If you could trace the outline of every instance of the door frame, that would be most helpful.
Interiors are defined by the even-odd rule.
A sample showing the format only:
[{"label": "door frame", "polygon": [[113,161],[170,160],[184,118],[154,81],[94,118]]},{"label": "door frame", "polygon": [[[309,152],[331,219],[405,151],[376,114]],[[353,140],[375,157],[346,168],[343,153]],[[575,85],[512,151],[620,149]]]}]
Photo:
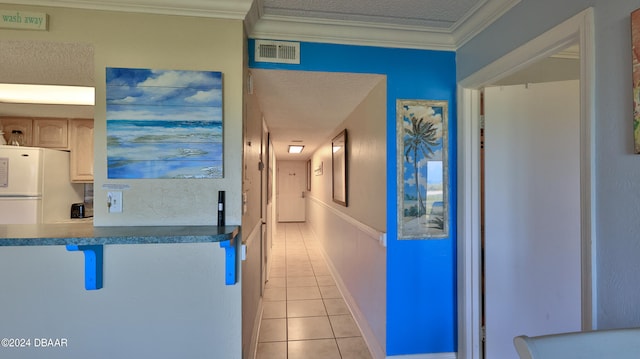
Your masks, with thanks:
[{"label": "door frame", "polygon": [[595,197],[595,141],[594,137],[595,101],[595,53],[593,8],[588,8],[459,82],[458,87],[458,193],[458,245],[457,258],[458,282],[458,359],[482,359],[481,301],[480,220],[481,211],[480,204],[480,89],[555,53],[569,45],[578,43],[580,48],[580,179],[581,266],[582,330],[597,328],[597,294],[595,266],[595,210],[593,204]]}]

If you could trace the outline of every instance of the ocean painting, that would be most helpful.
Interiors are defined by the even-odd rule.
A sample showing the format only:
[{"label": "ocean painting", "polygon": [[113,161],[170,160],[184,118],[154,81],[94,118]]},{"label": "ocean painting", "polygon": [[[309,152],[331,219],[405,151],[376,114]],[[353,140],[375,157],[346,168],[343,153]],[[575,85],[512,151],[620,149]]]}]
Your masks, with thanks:
[{"label": "ocean painting", "polygon": [[447,125],[448,106],[446,101],[408,100],[397,100],[397,139],[398,153],[397,157],[398,173],[398,239],[414,239],[447,238],[449,229],[447,185],[448,171],[447,150],[448,146]]},{"label": "ocean painting", "polygon": [[222,79],[222,72],[118,68],[106,68],[107,163],[109,179],[210,179],[223,177]]}]

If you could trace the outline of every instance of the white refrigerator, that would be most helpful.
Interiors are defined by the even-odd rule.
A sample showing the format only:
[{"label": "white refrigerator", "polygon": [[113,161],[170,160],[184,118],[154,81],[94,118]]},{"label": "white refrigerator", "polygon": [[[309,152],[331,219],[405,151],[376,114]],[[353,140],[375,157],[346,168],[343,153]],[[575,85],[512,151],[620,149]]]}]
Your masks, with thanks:
[{"label": "white refrigerator", "polygon": [[84,186],[80,184],[74,184],[70,182],[69,163],[69,152],[42,148],[11,146],[0,146],[0,224],[31,224],[69,222],[72,203],[84,202]]}]

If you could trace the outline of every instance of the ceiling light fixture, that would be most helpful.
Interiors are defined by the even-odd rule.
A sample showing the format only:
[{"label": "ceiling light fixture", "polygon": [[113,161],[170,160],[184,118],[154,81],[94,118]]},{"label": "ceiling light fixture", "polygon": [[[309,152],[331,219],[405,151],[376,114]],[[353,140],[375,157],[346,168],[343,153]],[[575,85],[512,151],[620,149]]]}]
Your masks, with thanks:
[{"label": "ceiling light fixture", "polygon": [[304,145],[289,145],[288,152],[294,154],[300,153],[303,151]]},{"label": "ceiling light fixture", "polygon": [[93,87],[71,86],[45,85],[9,84],[0,84],[0,102],[13,103],[46,104],[75,105],[88,105],[93,106],[95,103],[95,91]]}]

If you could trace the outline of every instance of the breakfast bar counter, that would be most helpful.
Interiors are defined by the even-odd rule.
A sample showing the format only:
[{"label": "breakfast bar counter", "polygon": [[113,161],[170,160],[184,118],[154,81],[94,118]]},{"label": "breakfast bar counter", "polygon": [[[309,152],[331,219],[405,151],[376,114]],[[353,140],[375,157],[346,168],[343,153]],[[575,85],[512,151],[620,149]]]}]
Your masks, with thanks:
[{"label": "breakfast bar counter", "polygon": [[92,358],[97,359],[148,357],[167,359],[187,356],[193,358],[242,358],[242,289],[239,252],[240,230],[239,226],[178,226],[96,227],[91,222],[36,225],[0,225],[0,308],[4,308],[0,329],[0,338],[9,338],[8,345],[0,348],[0,357],[38,359]]},{"label": "breakfast bar counter", "polygon": [[103,266],[103,246],[119,244],[217,243],[226,250],[225,273],[225,284],[230,285],[236,284],[236,238],[239,232],[239,227],[233,226],[136,226],[114,227],[94,227],[92,223],[60,223],[56,224],[22,225],[0,225],[0,246],[36,246],[65,245],[68,251],[82,251],[85,255],[85,287],[88,291],[102,288]]},{"label": "breakfast bar counter", "polygon": [[235,239],[240,231],[238,226],[151,226],[95,227],[89,222],[83,223],[70,223],[27,225],[0,225],[0,246],[29,246],[52,245],[95,245],[118,244],[146,244],[169,243],[194,243],[221,242]]}]

